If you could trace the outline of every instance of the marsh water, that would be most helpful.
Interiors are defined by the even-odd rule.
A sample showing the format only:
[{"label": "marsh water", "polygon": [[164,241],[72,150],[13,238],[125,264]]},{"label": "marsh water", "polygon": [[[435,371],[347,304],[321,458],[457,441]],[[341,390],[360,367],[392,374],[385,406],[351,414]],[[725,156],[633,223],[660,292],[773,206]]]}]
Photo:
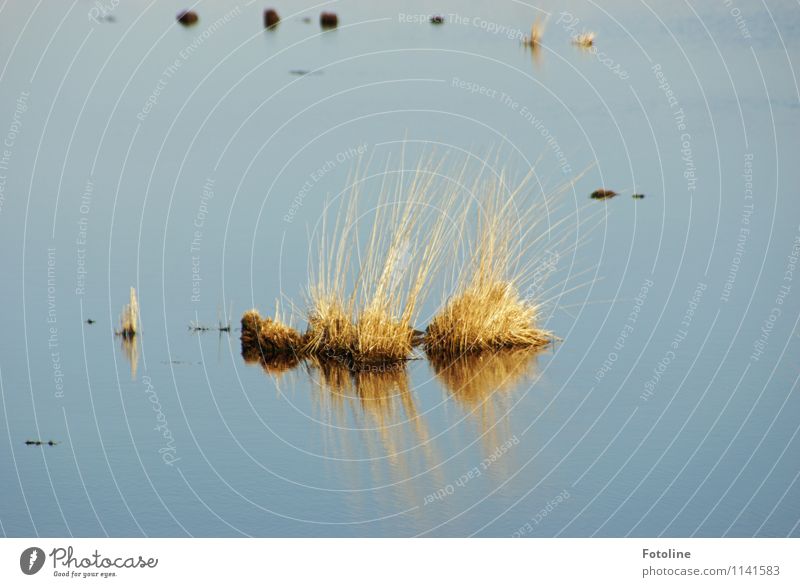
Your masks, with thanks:
[{"label": "marsh water", "polygon": [[[174,23],[181,2],[38,3],[9,0],[0,7],[0,155],[0,472],[0,531],[7,536],[723,536],[798,536],[800,515],[798,280],[800,107],[797,76],[800,12],[795,2],[629,3],[439,2],[442,25],[429,23],[429,2],[294,2],[276,6],[283,20],[275,30],[263,30],[262,4],[226,1],[198,3],[195,27]],[[263,367],[243,360],[236,330],[241,313],[253,306],[270,315],[278,298],[302,309],[325,203],[341,197],[359,161],[379,177],[429,152],[475,160],[500,152],[508,173],[523,176],[535,165],[531,202],[571,183],[546,220],[534,252],[544,260],[528,290],[542,303],[541,324],[561,339],[539,355],[507,353],[441,365],[417,357],[403,369],[361,374],[309,365]],[[113,334],[132,286],[138,292],[142,331],[130,342]],[[552,247],[545,229],[552,219],[573,215],[572,238]],[[548,15],[542,45],[533,51],[521,43],[535,18]],[[190,322],[213,326],[230,311],[233,331],[189,331]],[[584,30],[596,31],[595,50],[580,50],[569,39]],[[321,32],[317,16],[322,8],[339,13],[339,27]],[[445,294],[436,290],[420,311],[423,327]],[[620,192],[615,198],[594,202],[588,195],[600,186]]]}]

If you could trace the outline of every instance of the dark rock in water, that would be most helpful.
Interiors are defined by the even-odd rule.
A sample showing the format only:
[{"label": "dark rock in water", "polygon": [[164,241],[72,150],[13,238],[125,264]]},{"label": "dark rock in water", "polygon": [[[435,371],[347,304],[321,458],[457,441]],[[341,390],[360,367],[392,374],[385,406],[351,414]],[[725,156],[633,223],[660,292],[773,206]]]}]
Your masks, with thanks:
[{"label": "dark rock in water", "polygon": [[95,323],[96,321],[93,319],[90,318],[86,320],[86,323],[90,325]]},{"label": "dark rock in water", "polygon": [[320,16],[320,23],[322,28],[333,28],[338,26],[338,17],[336,13],[330,12],[322,12]]},{"label": "dark rock in water", "polygon": [[608,199],[618,195],[616,191],[604,189],[599,189],[592,192],[590,197],[593,199]]},{"label": "dark rock in water", "polygon": [[435,24],[443,24],[444,22],[444,17],[441,15],[435,15],[430,17],[430,23]]},{"label": "dark rock in water", "polygon": [[183,11],[177,14],[176,18],[179,22],[185,26],[189,26],[194,24],[198,22],[199,18],[196,12],[192,11]]},{"label": "dark rock in water", "polygon": [[637,199],[644,199],[645,197],[645,195],[640,193],[634,193],[632,196],[632,198]]},{"label": "dark rock in water", "polygon": [[276,10],[272,9],[266,9],[264,12],[264,26],[267,28],[273,28],[280,22],[280,18]]}]

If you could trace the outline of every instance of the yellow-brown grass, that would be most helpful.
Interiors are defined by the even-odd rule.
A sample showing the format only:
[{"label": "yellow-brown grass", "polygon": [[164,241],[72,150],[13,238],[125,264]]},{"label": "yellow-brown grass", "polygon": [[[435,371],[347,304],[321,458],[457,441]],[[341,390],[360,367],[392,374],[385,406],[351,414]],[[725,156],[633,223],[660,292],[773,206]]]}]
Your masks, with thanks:
[{"label": "yellow-brown grass", "polygon": [[[488,162],[467,187],[463,181],[469,160],[446,184],[437,182],[442,162],[428,158],[420,160],[414,171],[406,172],[401,161],[400,170],[384,171],[377,195],[364,206],[363,190],[368,178],[355,170],[350,188],[333,215],[325,208],[318,234],[318,259],[313,263],[308,295],[307,330],[304,335],[282,323],[277,313],[274,321],[251,310],[242,317],[242,351],[255,357],[288,355],[334,361],[355,372],[376,365],[399,364],[412,357],[414,347],[422,342],[428,355],[455,355],[508,348],[537,348],[548,344],[551,335],[537,325],[538,306],[532,297],[520,295],[522,285],[526,285],[537,257],[528,254],[538,241],[553,234],[545,196],[532,202],[523,199],[527,178],[511,191],[502,173],[488,174]],[[415,329],[421,307],[445,259],[457,280],[452,297],[442,300],[441,309],[423,333]],[[468,252],[462,267],[458,262],[456,230],[467,236],[461,243]],[[536,235],[541,218],[547,218],[548,230]],[[469,225],[473,209],[477,212],[476,226]],[[361,222],[371,222],[370,230],[360,230]],[[474,198],[474,205],[464,193],[465,187]],[[569,227],[568,218],[558,222]],[[561,246],[564,236],[553,246]]]},{"label": "yellow-brown grass", "polygon": [[543,36],[544,30],[544,23],[540,21],[538,16],[533,23],[531,27],[531,31],[530,36],[526,37],[523,42],[527,46],[533,48],[537,47],[540,43]]},{"label": "yellow-brown grass", "polygon": [[582,48],[588,48],[593,46],[594,40],[596,36],[594,32],[584,32],[573,37],[573,44],[574,44]]},{"label": "yellow-brown grass", "polygon": [[[455,288],[455,292],[429,324],[424,341],[426,352],[430,355],[456,356],[466,353],[479,352],[509,348],[534,348],[547,345],[551,335],[536,325],[538,309],[534,301],[521,296],[519,287],[529,276],[531,264],[526,261],[527,253],[536,240],[529,238],[539,219],[535,216],[541,207],[524,201],[521,195],[528,180],[525,180],[512,191],[508,189],[504,176],[500,174],[487,180],[478,180],[473,190],[478,196],[477,240],[468,243],[470,249]],[[463,230],[468,232],[466,212],[462,217]]]},{"label": "yellow-brown grass", "polygon": [[123,309],[120,315],[120,330],[116,333],[126,338],[131,338],[137,333],[139,326],[139,308],[135,288],[130,287],[130,301]]},{"label": "yellow-brown grass", "polygon": [[279,312],[276,312],[276,319],[266,317],[262,318],[257,310],[253,309],[244,313],[241,320],[241,337],[242,355],[249,361],[261,360],[268,361],[275,359],[298,358],[304,344],[303,337],[298,331],[280,321]]},{"label": "yellow-brown grass", "polygon": [[522,298],[513,283],[501,281],[476,283],[461,294],[453,298],[429,325],[424,344],[429,354],[436,355],[456,356],[465,353],[524,347],[534,348],[547,345],[551,339],[551,334],[536,326],[537,310],[533,303]]},{"label": "yellow-brown grass", "polygon": [[328,357],[347,362],[353,367],[406,361],[410,357],[417,338],[414,327],[420,306],[427,295],[430,281],[439,266],[444,242],[452,229],[447,214],[455,200],[456,191],[450,187],[438,192],[434,187],[441,164],[428,159],[421,159],[411,174],[402,171],[384,171],[380,192],[376,199],[368,203],[373,219],[363,252],[360,247],[358,225],[364,180],[357,171],[345,204],[341,204],[332,234],[328,234],[326,218],[322,223],[317,274],[309,290],[309,323],[304,351],[309,354]]}]

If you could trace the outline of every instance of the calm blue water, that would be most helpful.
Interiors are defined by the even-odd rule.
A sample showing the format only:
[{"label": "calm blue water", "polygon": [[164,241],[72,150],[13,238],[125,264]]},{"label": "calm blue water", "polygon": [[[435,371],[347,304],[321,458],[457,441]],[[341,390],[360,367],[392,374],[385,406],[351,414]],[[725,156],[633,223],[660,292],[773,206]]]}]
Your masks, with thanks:
[{"label": "calm blue water", "polygon": [[[113,22],[98,19],[103,0],[59,4],[10,0],[0,7],[0,276],[0,397],[0,530],[7,536],[469,536],[797,536],[800,531],[798,351],[800,207],[797,202],[800,101],[797,77],[800,12],[795,2],[687,4],[567,3],[534,5],[516,2],[440,2],[441,27],[414,16],[429,13],[429,2],[333,1],[341,26],[322,34],[310,1],[277,6],[284,20],[275,31],[263,31],[260,3],[199,2],[200,23],[188,29],[174,23],[178,1],[104,3]],[[577,213],[568,245],[551,254],[542,323],[564,340],[529,362],[506,357],[448,374],[419,359],[391,378],[330,386],[313,367],[272,375],[240,357],[238,333],[188,332],[191,320],[212,324],[230,307],[235,321],[250,306],[270,313],[278,296],[302,305],[314,239],[327,200],[341,193],[360,154],[379,172],[434,148],[440,154],[484,156],[498,149],[509,172],[522,176],[536,162],[535,183],[547,192],[578,177],[553,216]],[[140,296],[142,334],[127,352],[113,332],[132,285]],[[534,54],[519,43],[535,17],[548,15],[542,48]],[[595,53],[578,50],[569,38],[585,29],[597,32]],[[600,186],[621,192],[615,199],[592,203],[587,195]],[[57,440],[57,446],[25,446],[28,439]],[[432,296],[421,314],[429,318],[440,296]]]}]

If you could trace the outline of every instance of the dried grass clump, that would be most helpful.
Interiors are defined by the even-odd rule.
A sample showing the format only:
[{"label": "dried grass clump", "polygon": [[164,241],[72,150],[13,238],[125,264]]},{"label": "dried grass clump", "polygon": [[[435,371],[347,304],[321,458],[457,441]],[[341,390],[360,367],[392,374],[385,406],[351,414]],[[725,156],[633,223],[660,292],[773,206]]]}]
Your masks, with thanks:
[{"label": "dried grass clump", "polygon": [[[477,240],[467,244],[470,248],[453,296],[445,302],[443,309],[435,316],[427,329],[424,344],[428,355],[458,356],[462,354],[521,347],[536,348],[548,344],[551,339],[550,333],[537,327],[536,321],[538,309],[534,301],[520,296],[520,284],[528,279],[532,263],[525,263],[528,250],[537,241],[528,237],[537,224],[537,207],[521,201],[521,194],[527,182],[527,178],[513,191],[509,190],[502,174],[486,181],[480,181],[472,191],[480,195],[477,225]],[[462,221],[464,230],[468,232],[466,213]]]},{"label": "dried grass clump", "polygon": [[535,348],[545,346],[551,341],[551,334],[536,326],[537,308],[533,303],[522,298],[513,283],[501,281],[476,282],[460,295],[454,297],[434,319],[428,327],[425,346],[429,354],[451,356],[469,353],[521,347]]},{"label": "dried grass clump", "polygon": [[331,295],[316,297],[312,294],[313,304],[308,319],[308,328],[305,335],[302,350],[303,355],[318,356],[346,359],[352,356],[357,337],[351,309],[345,307],[341,300],[336,299]]},{"label": "dried grass clump", "polygon": [[[310,284],[307,294],[307,331],[302,335],[277,318],[263,318],[253,309],[242,317],[242,354],[248,359],[293,355],[300,360],[335,363],[353,372],[402,363],[411,358],[415,347],[422,343],[428,356],[450,357],[503,349],[537,349],[550,343],[551,335],[537,324],[539,308],[533,294],[524,297],[521,293],[534,276],[534,295],[539,296],[536,266],[542,259],[528,253],[544,238],[550,248],[560,248],[570,231],[553,238],[557,225],[571,227],[571,216],[550,224],[551,205],[546,196],[525,202],[522,194],[528,178],[509,191],[503,172],[487,177],[488,162],[466,191],[474,196],[474,202],[465,196],[464,178],[469,158],[457,174],[445,182],[437,181],[443,161],[421,159],[413,171],[406,171],[401,160],[399,170],[384,170],[377,195],[365,207],[362,192],[368,178],[355,171],[349,192],[341,199],[336,215],[325,210],[317,237],[318,259],[312,264]],[[441,308],[424,333],[416,329],[420,311],[445,261],[452,270],[452,296],[442,299]],[[547,221],[547,229],[538,234],[539,223]],[[459,256],[459,235],[466,257]]]},{"label": "dried grass clump", "polygon": [[242,353],[246,360],[261,360],[266,361],[277,358],[295,357],[301,351],[304,342],[301,334],[296,330],[280,321],[279,312],[276,312],[276,319],[266,317],[262,318],[256,309],[246,311],[241,320],[241,337]]}]

